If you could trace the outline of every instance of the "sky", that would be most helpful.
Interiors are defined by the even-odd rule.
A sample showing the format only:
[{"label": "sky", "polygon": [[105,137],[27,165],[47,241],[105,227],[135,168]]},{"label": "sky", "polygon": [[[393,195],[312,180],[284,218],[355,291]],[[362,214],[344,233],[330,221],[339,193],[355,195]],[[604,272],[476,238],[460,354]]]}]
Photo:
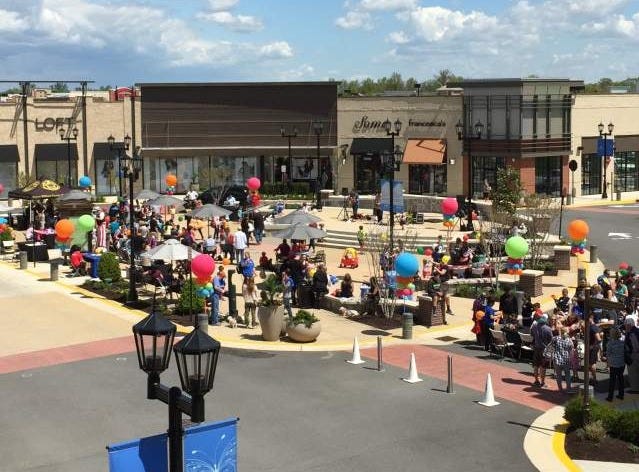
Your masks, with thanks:
[{"label": "sky", "polygon": [[311,80],[379,78],[397,72],[422,82],[430,79],[444,68],[466,78],[525,77],[532,74],[542,77],[563,77],[593,82],[604,76],[617,80],[639,76],[639,0],[214,0],[0,0],[0,80],[93,80],[98,85],[119,86],[142,82],[306,81]]}]

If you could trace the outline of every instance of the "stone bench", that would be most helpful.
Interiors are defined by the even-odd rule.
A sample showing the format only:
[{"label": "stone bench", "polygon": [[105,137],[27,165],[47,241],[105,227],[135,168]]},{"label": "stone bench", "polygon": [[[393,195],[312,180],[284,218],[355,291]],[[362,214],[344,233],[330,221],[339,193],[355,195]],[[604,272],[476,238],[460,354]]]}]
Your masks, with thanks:
[{"label": "stone bench", "polygon": [[354,310],[361,314],[364,310],[364,304],[361,299],[353,297],[347,298],[343,298],[337,297],[329,294],[325,294],[321,299],[321,307],[325,309],[334,313],[339,313],[339,309],[343,307],[349,310]]}]

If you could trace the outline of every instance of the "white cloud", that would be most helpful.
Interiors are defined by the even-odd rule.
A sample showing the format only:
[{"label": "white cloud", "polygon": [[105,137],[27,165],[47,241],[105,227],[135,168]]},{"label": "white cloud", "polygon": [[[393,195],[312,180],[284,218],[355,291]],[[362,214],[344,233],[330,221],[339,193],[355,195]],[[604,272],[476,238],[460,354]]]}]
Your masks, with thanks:
[{"label": "white cloud", "polygon": [[337,18],[334,23],[339,27],[345,29],[359,29],[359,28],[368,30],[372,29],[372,23],[371,16],[368,12],[354,11],[348,11],[345,16]]},{"label": "white cloud", "polygon": [[405,44],[409,42],[410,42],[410,38],[406,35],[406,33],[402,31],[398,31],[396,32],[391,32],[388,37],[388,39],[391,43],[398,44]]},{"label": "white cloud", "polygon": [[288,58],[293,56],[293,51],[290,45],[285,41],[279,41],[264,45],[259,48],[259,56],[266,58]]},{"label": "white cloud", "polygon": [[427,41],[439,41],[452,38],[463,34],[467,31],[471,31],[474,33],[493,31],[499,28],[499,21],[496,17],[492,17],[480,12],[473,11],[468,14],[439,7],[423,7],[416,9],[410,13],[410,21],[415,28],[417,34]]},{"label": "white cloud", "polygon": [[414,8],[416,5],[416,0],[361,0],[359,5],[361,9],[374,11],[377,10],[406,10]]},{"label": "white cloud", "polygon": [[28,27],[28,23],[26,19],[21,17],[17,12],[0,9],[0,32],[20,32],[26,30]]},{"label": "white cloud", "polygon": [[285,81],[296,81],[309,80],[315,77],[315,71],[313,67],[306,64],[304,64],[298,67],[279,72],[277,76],[278,80]]},{"label": "white cloud", "polygon": [[238,4],[239,0],[209,0],[209,9],[214,12],[217,11],[227,11],[234,7]]},{"label": "white cloud", "polygon": [[255,17],[244,15],[234,15],[227,11],[216,11],[218,12],[198,13],[197,18],[210,21],[229,28],[232,30],[240,32],[248,32],[257,31],[263,28],[262,21]]}]

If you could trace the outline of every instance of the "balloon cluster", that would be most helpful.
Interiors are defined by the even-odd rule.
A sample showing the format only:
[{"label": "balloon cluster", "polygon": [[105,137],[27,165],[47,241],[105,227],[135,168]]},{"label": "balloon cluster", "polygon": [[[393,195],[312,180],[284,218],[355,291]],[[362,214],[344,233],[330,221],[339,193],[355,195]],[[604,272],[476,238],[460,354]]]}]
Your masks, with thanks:
[{"label": "balloon cluster", "polygon": [[95,223],[95,219],[92,215],[86,214],[79,217],[77,222],[78,228],[82,233],[86,233],[94,229]]},{"label": "balloon cluster", "polygon": [[66,247],[70,242],[73,234],[75,230],[75,226],[73,222],[68,219],[62,219],[57,222],[55,226],[56,242],[58,245],[58,247]]},{"label": "balloon cluster", "polygon": [[432,249],[433,248],[420,246],[421,247],[417,247],[416,250],[417,254],[422,255],[424,255],[428,257],[432,257],[433,251]]},{"label": "balloon cluster", "polygon": [[213,285],[211,281],[211,277],[215,269],[215,263],[212,257],[207,254],[200,254],[191,260],[191,270],[196,279],[195,283],[197,296],[203,298],[207,298],[211,296],[213,292]]},{"label": "balloon cluster", "polygon": [[628,273],[630,266],[627,262],[621,262],[619,265],[619,269],[618,271],[620,275],[625,277]]},{"label": "balloon cluster", "polygon": [[452,197],[447,197],[442,201],[441,205],[441,209],[443,216],[443,225],[448,228],[454,227],[454,221],[455,215],[458,209],[458,203],[456,199]]},{"label": "balloon cluster", "polygon": [[177,182],[177,178],[176,176],[172,174],[168,174],[165,178],[165,182],[167,186],[167,192],[165,192],[169,195],[173,195],[175,193],[176,189]]},{"label": "balloon cluster", "polygon": [[513,236],[508,239],[505,244],[505,251],[508,256],[506,264],[507,273],[512,275],[513,274],[521,275],[524,266],[523,259],[528,252],[529,248],[527,241],[520,236]]},{"label": "balloon cluster", "polygon": [[588,225],[585,221],[581,220],[574,220],[569,223],[567,228],[567,232],[569,237],[571,241],[571,254],[576,254],[578,253],[583,254],[586,246],[586,239],[589,233],[589,229]]},{"label": "balloon cluster", "polygon": [[85,188],[90,187],[92,183],[91,179],[87,175],[83,176],[79,179],[79,186]]},{"label": "balloon cluster", "polygon": [[412,299],[415,289],[413,281],[414,276],[419,272],[419,261],[415,255],[405,252],[401,252],[397,257],[395,261],[395,292],[398,297],[408,299]]},{"label": "balloon cluster", "polygon": [[256,207],[260,205],[261,199],[260,195],[258,191],[261,186],[261,182],[259,178],[255,177],[251,177],[246,180],[246,185],[249,191],[249,202],[251,206]]}]

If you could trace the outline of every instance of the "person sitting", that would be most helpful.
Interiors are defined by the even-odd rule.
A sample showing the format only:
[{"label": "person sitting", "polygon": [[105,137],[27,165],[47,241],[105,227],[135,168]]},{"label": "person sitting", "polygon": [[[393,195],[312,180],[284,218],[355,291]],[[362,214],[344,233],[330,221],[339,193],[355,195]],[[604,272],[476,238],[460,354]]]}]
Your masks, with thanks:
[{"label": "person sitting", "polygon": [[437,241],[433,247],[433,260],[436,262],[440,262],[442,258],[445,254],[445,248],[442,240],[442,236],[438,234]]},{"label": "person sitting", "polygon": [[341,283],[340,287],[336,292],[336,296],[342,298],[349,298],[353,297],[353,284],[352,279],[349,273],[346,273],[343,280]]},{"label": "person sitting", "polygon": [[427,284],[426,288],[426,292],[428,296],[432,298],[433,302],[433,306],[437,306],[441,299],[443,299],[445,303],[446,309],[446,313],[452,315],[452,311],[450,307],[450,296],[442,290],[442,280],[440,275],[438,272],[434,272]]},{"label": "person sitting", "polygon": [[363,315],[376,316],[379,310],[380,306],[380,300],[381,294],[379,284],[376,277],[371,277],[369,282],[370,286],[365,302],[365,310]]},{"label": "person sitting", "polygon": [[324,264],[319,264],[317,270],[313,276],[312,283],[312,288],[314,296],[314,305],[317,309],[320,304],[320,300],[328,291],[327,287],[328,285],[328,278]]},{"label": "person sitting", "polygon": [[259,266],[261,270],[275,271],[275,269],[273,265],[272,259],[268,257],[265,251],[264,250],[261,254],[259,261]]},{"label": "person sitting", "polygon": [[558,298],[554,295],[551,295],[554,301],[556,306],[564,315],[569,313],[569,309],[571,300],[568,294],[568,289],[563,287],[562,292],[562,296]]},{"label": "person sitting", "polygon": [[276,247],[275,252],[278,260],[284,260],[288,259],[289,256],[291,251],[291,247],[288,244],[286,239],[283,239],[282,243]]},{"label": "person sitting", "polygon": [[77,249],[71,253],[70,258],[70,262],[73,272],[69,275],[72,277],[78,276],[82,276],[86,275],[86,262],[83,257],[79,249]]}]

